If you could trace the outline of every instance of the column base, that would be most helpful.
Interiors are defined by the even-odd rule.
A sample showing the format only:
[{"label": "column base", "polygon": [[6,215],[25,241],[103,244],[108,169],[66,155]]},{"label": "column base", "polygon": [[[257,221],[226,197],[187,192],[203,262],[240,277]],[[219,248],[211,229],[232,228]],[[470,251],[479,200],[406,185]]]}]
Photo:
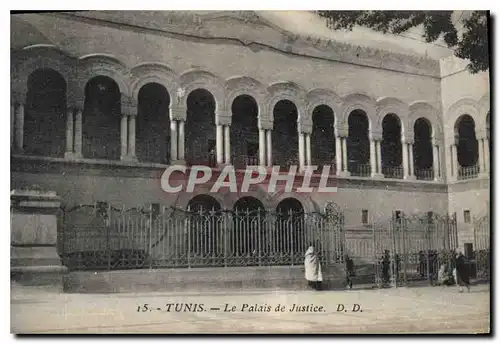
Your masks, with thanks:
[{"label": "column base", "polygon": [[126,156],[121,156],[120,160],[126,162],[137,162],[138,160],[136,156],[124,155]]},{"label": "column base", "polygon": [[485,171],[481,172],[480,172],[478,176],[480,178],[488,178],[490,177],[490,173],[488,172],[483,172]]},{"label": "column base", "polygon": [[186,161],[183,159],[175,159],[177,160],[173,160],[168,164],[173,165],[180,165],[184,166],[186,165]]},{"label": "column base", "polygon": [[64,158],[70,160],[74,160],[83,158],[82,154],[81,153],[69,152],[65,152],[64,154]]},{"label": "column base", "polygon": [[402,179],[410,181],[414,181],[416,180],[416,176],[406,176]]},{"label": "column base", "polygon": [[384,179],[384,175],[380,173],[372,173],[371,176],[371,178],[376,179]]}]

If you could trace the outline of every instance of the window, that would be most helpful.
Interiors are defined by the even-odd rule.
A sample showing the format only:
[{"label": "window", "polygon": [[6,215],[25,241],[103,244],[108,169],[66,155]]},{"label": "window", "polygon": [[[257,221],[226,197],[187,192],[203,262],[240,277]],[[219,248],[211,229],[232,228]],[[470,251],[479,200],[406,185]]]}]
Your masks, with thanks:
[{"label": "window", "polygon": [[471,221],[470,214],[470,210],[464,210],[464,223],[470,223]]},{"label": "window", "polygon": [[362,211],[362,224],[367,224],[368,222],[368,210],[364,209]]}]

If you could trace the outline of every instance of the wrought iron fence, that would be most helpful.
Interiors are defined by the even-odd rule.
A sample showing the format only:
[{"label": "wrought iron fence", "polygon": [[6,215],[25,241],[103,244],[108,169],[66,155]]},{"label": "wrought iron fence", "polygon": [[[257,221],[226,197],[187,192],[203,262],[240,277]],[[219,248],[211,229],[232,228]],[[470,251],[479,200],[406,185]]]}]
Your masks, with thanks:
[{"label": "wrought iron fence", "polygon": [[462,180],[471,179],[477,178],[478,175],[480,170],[479,165],[473,165],[475,166],[470,166],[464,167],[460,166],[458,170],[458,180]]},{"label": "wrought iron fence", "polygon": [[160,209],[157,204],[147,208],[118,209],[105,203],[98,203],[94,205],[82,205],[64,210],[64,221],[60,254],[63,260],[64,265],[73,270],[160,268],[291,265],[303,264],[304,254],[309,242],[317,242],[322,259],[325,264],[342,261],[342,231],[343,219],[341,213],[278,213],[259,211],[236,212],[230,211],[194,211],[171,208]]},{"label": "wrought iron fence", "polygon": [[403,179],[404,174],[403,167],[399,166],[383,166],[382,168],[382,172],[384,176],[384,178],[401,179]]},{"label": "wrought iron fence", "polygon": [[490,219],[489,214],[478,218],[475,218],[473,222],[474,234],[474,248],[473,263],[475,267],[476,277],[477,279],[486,281],[490,281],[490,274],[491,258],[490,245],[491,241],[490,236]]},{"label": "wrought iron fence", "polygon": [[259,164],[259,158],[258,156],[248,155],[233,155],[232,158],[232,164],[235,168],[239,169],[244,168],[248,166],[258,166]]},{"label": "wrought iron fence", "polygon": [[432,168],[427,168],[429,169],[416,169],[415,171],[415,175],[417,180],[434,180],[434,172]]},{"label": "wrought iron fence", "polygon": [[352,164],[349,168],[349,172],[350,172],[352,176],[366,177],[370,177],[371,173],[371,168],[370,164]]}]

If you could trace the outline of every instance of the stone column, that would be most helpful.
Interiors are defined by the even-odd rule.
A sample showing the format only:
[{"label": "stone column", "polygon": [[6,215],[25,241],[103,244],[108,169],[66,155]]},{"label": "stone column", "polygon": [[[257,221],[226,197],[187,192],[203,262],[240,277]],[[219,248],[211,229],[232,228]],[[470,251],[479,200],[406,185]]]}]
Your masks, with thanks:
[{"label": "stone column", "polygon": [[265,129],[259,128],[259,165],[261,166],[265,166],[266,164],[266,154],[265,156],[266,148],[266,144]]},{"label": "stone column", "polygon": [[15,144],[16,152],[21,153],[23,152],[24,140],[24,104],[19,102],[16,106],[15,111]]},{"label": "stone column", "polygon": [[74,154],[76,158],[80,158],[84,155],[82,153],[83,139],[83,123],[82,125],[83,117],[83,109],[81,108],[77,108],[75,112],[74,133]]},{"label": "stone column", "polygon": [[273,162],[272,153],[272,130],[270,129],[269,128],[266,132],[267,153],[267,166],[272,166]]},{"label": "stone column", "polygon": [[377,174],[377,170],[376,143],[374,139],[370,139],[370,158],[371,176],[373,177]]},{"label": "stone column", "polygon": [[121,127],[120,125],[121,138],[120,143],[121,141],[121,160],[126,160],[127,156],[128,130],[128,122],[127,115],[123,114],[121,116]]},{"label": "stone column", "polygon": [[299,167],[300,171],[303,171],[304,169],[305,162],[304,145],[305,147],[304,140],[304,134],[300,132],[297,134],[299,135],[298,139],[298,143],[299,163]]},{"label": "stone column", "polygon": [[178,141],[181,142],[178,139],[177,122],[176,120],[171,120],[170,123],[170,138],[171,144],[170,142],[170,147],[171,153],[170,151],[171,158],[171,162],[177,161],[178,159]]},{"label": "stone column", "polygon": [[381,146],[381,140],[377,140],[376,142],[376,146],[377,164],[377,173],[381,176],[383,177],[382,166]]},{"label": "stone column", "polygon": [[414,180],[416,179],[415,175],[414,162],[414,158],[413,149],[414,145],[413,142],[409,142],[408,144],[409,156],[409,171],[408,178],[406,178],[410,180]]},{"label": "stone column", "polygon": [[74,134],[74,108],[69,107],[67,111],[66,128],[66,150],[65,155],[70,154],[71,156],[73,152]]},{"label": "stone column", "polygon": [[11,149],[14,149],[15,139],[15,108],[16,108],[15,104],[11,103],[10,116],[10,145]]},{"label": "stone column", "polygon": [[490,160],[489,153],[490,155],[489,148],[489,140],[487,137],[483,139],[484,149],[484,156],[485,172],[488,173],[490,172]]},{"label": "stone column", "polygon": [[348,165],[347,138],[345,135],[341,140],[342,146],[342,150],[343,166],[342,175],[345,176],[349,176],[350,174],[348,170]]},{"label": "stone column", "polygon": [[306,148],[306,165],[310,166],[312,165],[311,152],[311,134],[309,133],[306,134],[305,150]]},{"label": "stone column", "polygon": [[336,154],[335,152],[336,168],[336,175],[340,175],[343,169],[342,168],[342,138],[337,135],[336,135],[335,139],[336,145],[335,143],[335,148]]},{"label": "stone column", "polygon": [[136,116],[133,114],[131,114],[128,119],[128,154],[129,158],[134,160],[137,159],[136,156]]},{"label": "stone column", "polygon": [[178,160],[184,161],[185,157],[185,123],[183,120],[179,120],[178,123]]},{"label": "stone column", "polygon": [[436,142],[434,142],[432,143],[433,151],[433,168],[434,180],[438,180],[440,179],[439,170],[440,172],[439,163],[439,150],[438,146]]},{"label": "stone column", "polygon": [[457,155],[457,148],[456,144],[454,144],[451,146],[452,152],[451,157],[452,175],[454,178],[452,179],[457,180],[458,178],[458,171],[459,167]]},{"label": "stone column", "polygon": [[404,179],[408,179],[409,175],[409,154],[408,152],[409,146],[410,145],[403,141],[402,144],[402,157],[403,173],[403,177]]},{"label": "stone column", "polygon": [[231,154],[230,135],[230,127],[229,125],[225,125],[224,128],[224,145],[225,159],[224,163],[227,164],[231,164]]},{"label": "stone column", "polygon": [[483,140],[480,138],[477,139],[478,147],[478,159],[479,171],[482,172],[484,171],[484,167],[485,163],[484,158],[484,151]]},{"label": "stone column", "polygon": [[216,127],[216,154],[217,164],[222,164],[224,156],[223,155],[223,127],[221,124],[217,124]]}]

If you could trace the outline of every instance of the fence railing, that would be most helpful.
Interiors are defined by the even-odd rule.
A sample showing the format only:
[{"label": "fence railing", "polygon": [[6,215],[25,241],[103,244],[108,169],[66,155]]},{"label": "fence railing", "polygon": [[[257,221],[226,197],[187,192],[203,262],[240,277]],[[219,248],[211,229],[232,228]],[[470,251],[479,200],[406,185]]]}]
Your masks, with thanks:
[{"label": "fence railing", "polygon": [[259,211],[234,212],[230,211],[188,211],[172,208],[160,210],[155,208],[147,209],[134,208],[125,210],[103,204],[95,206],[81,206],[65,211],[61,253],[63,263],[72,270],[105,269],[149,268],[255,266],[286,265],[302,265],[308,242],[317,242],[325,264],[339,260],[341,256],[341,222],[339,218],[318,213],[278,213]]},{"label": "fence railing", "polygon": [[473,166],[469,166],[465,167],[461,166],[458,169],[458,180],[462,180],[471,179],[477,178],[478,175],[480,170],[479,165],[475,165]]},{"label": "fence railing", "polygon": [[96,138],[92,137],[85,137],[84,135],[83,140],[82,149],[82,153],[85,158],[94,159],[99,159],[116,160],[120,159],[121,150],[119,142],[111,142]]},{"label": "fence railing", "polygon": [[139,161],[146,162],[164,164],[168,164],[170,161],[170,141],[169,137],[165,137],[165,142],[162,146],[158,145],[158,140],[148,140],[140,141],[136,142],[136,154]]},{"label": "fence railing", "polygon": [[404,172],[403,167],[399,166],[382,166],[382,172],[384,176],[384,178],[399,179],[403,179],[404,175]]},{"label": "fence railing", "polygon": [[370,177],[371,175],[371,165],[369,164],[351,164],[349,167],[349,171],[352,176],[365,177]]},{"label": "fence railing", "polygon": [[417,180],[425,180],[429,181],[430,180],[434,180],[434,172],[432,168],[427,168],[429,169],[416,169],[415,171],[415,175]]},{"label": "fence railing", "polygon": [[237,169],[242,169],[248,166],[258,166],[259,164],[259,158],[256,154],[255,156],[251,155],[233,155],[232,158],[232,165]]}]

